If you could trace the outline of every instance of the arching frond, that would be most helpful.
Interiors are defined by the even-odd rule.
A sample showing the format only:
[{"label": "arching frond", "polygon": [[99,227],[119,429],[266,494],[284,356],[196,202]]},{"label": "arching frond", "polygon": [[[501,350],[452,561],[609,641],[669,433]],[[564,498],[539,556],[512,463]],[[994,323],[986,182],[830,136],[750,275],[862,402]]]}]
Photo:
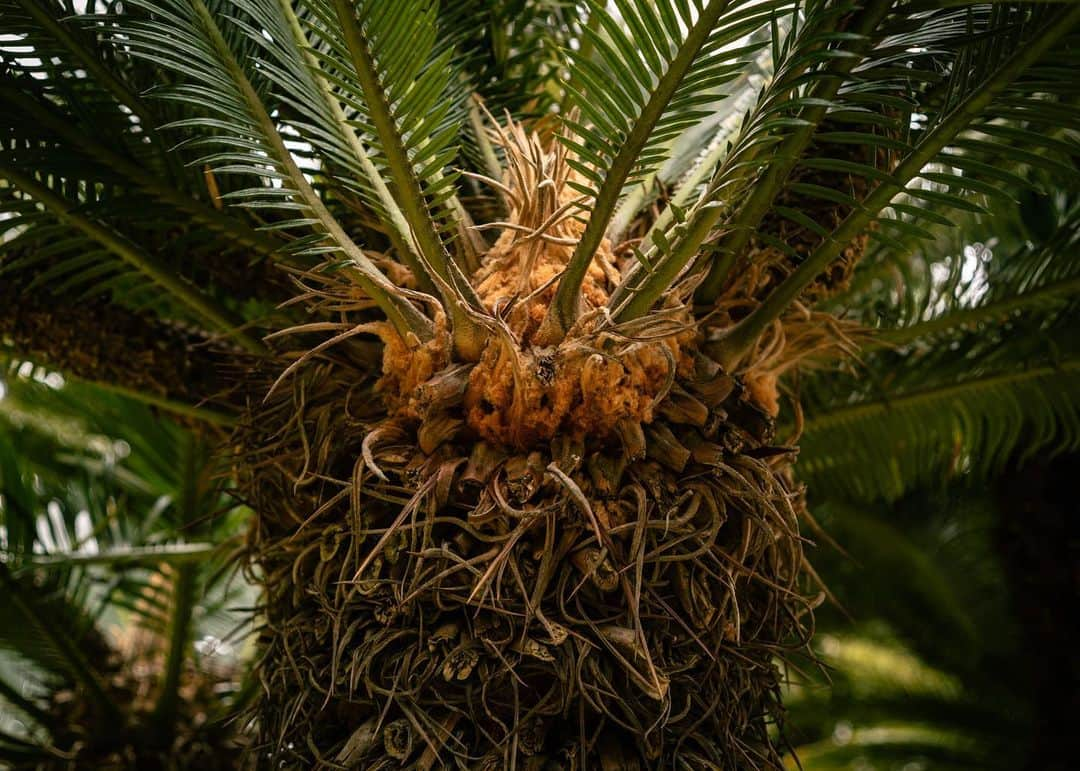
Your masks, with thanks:
[{"label": "arching frond", "polygon": [[[720,255],[708,255],[711,272],[701,298],[715,297],[759,215],[797,218],[799,228],[812,228],[821,240],[815,258],[765,300],[765,305],[728,338],[726,345],[735,352],[806,287],[850,240],[874,221],[891,202],[898,216],[882,222],[875,235],[884,240],[920,229],[907,219],[918,216],[926,202],[970,209],[971,204],[950,190],[989,190],[985,182],[972,178],[965,188],[952,177],[942,177],[934,163],[957,154],[946,149],[978,146],[978,152],[1018,158],[1022,153],[1007,151],[997,142],[967,141],[973,125],[992,124],[1013,113],[1010,99],[1023,99],[1033,114],[1058,115],[1057,95],[1068,91],[1068,85],[1051,86],[1037,62],[1073,24],[1066,11],[1002,6],[992,11],[970,10],[920,14],[911,9],[892,9],[892,19],[875,28],[876,35],[885,35],[828,101],[785,100],[782,104],[813,112],[811,124],[827,115],[831,125],[816,141],[837,143],[837,149],[858,145],[871,153],[869,162],[819,153],[802,165],[813,171],[863,179],[872,192],[858,201],[841,190],[796,181],[785,183],[783,170],[791,166],[768,166],[772,176],[742,203],[737,190],[755,175],[746,172],[771,157],[766,153],[748,165],[761,142],[777,143],[789,132],[792,152],[802,152],[809,128],[796,116],[795,127],[776,137],[749,124],[742,134],[748,149],[729,156],[696,212],[664,241],[674,244],[674,257],[666,249],[648,257],[648,279],[638,276],[638,285],[624,288],[641,295],[630,309],[639,314],[698,256],[698,247],[725,222],[730,223]],[[774,203],[782,189],[809,203],[820,197],[850,212],[845,229],[831,232],[807,221],[799,209]],[[843,74],[827,64],[797,78],[801,94],[808,95],[815,82],[822,88]],[[992,164],[964,157],[966,179]],[[1070,56],[1071,43],[1058,40],[1052,57]],[[1038,81],[1046,91],[1032,91],[1023,79],[1041,71]],[[877,159],[882,154],[897,158],[897,165],[883,167]],[[1051,138],[1037,146],[1056,153],[1059,142]],[[903,195],[915,195],[921,206],[912,207],[904,202]],[[769,242],[780,250],[792,250],[789,244]],[[1034,41],[1034,46],[1016,45],[1017,40]],[[616,298],[625,305],[627,290]],[[804,259],[791,251],[793,262]],[[947,182],[943,190],[932,187]],[[785,164],[796,162],[785,155]]]},{"label": "arching frond", "polygon": [[833,300],[832,306],[860,319],[864,323],[884,330],[877,337],[878,344],[905,344],[926,336],[925,344],[933,343],[933,335],[947,336],[963,326],[974,329],[987,322],[1000,321],[1023,312],[1041,313],[1056,307],[1064,313],[1075,295],[1080,262],[1073,258],[1080,229],[1080,210],[1072,196],[1058,196],[1057,200],[1040,196],[1032,199],[1050,232],[1039,232],[1028,227],[1025,206],[997,207],[991,215],[977,215],[933,229],[935,240],[921,247],[903,251],[881,249],[854,280],[849,290]]},{"label": "arching frond", "polygon": [[[155,63],[131,57],[123,46],[110,46],[98,33],[93,21],[96,5],[11,0],[3,10],[8,41],[0,45],[0,60],[4,64],[0,85],[5,107],[0,122],[5,131],[4,145],[9,152],[18,149],[24,161],[83,185],[98,183],[120,189],[126,187],[152,197],[243,246],[267,256],[281,245],[274,237],[256,231],[247,221],[217,210],[198,166],[187,166],[159,127],[185,116],[181,106],[147,97],[146,91],[157,84],[162,74]],[[135,219],[150,220],[160,213],[156,208],[128,212]]]},{"label": "arching frond", "polygon": [[849,404],[813,412],[808,419],[802,445],[803,460],[799,463],[799,475],[823,493],[863,498],[896,497],[913,485],[941,477],[941,473],[979,478],[1003,466],[1018,447],[1052,453],[1080,447],[1080,415],[1076,408],[1076,396],[1080,391],[1080,358],[1071,357],[1041,366],[1024,365],[1022,355],[1008,362],[1010,371],[971,375],[958,380],[944,375],[935,384],[920,376],[921,387],[888,388],[886,395],[855,400]]},{"label": "arching frond", "polygon": [[[107,192],[93,189],[75,190],[75,198],[68,197],[65,180],[53,180],[54,187],[11,166],[0,165],[0,174],[20,191],[19,195],[6,194],[0,200],[0,206],[9,217],[5,219],[5,232],[18,236],[23,227],[38,225],[44,218],[47,223],[59,223],[68,228],[68,240],[56,242],[55,231],[45,230],[50,242],[46,248],[10,257],[12,251],[25,245],[26,235],[4,239],[0,246],[6,270],[24,268],[25,264],[51,258],[53,263],[50,269],[39,274],[42,281],[56,280],[61,289],[89,285],[94,292],[110,289],[124,296],[126,301],[137,306],[153,301],[163,292],[196,319],[219,331],[231,333],[240,325],[240,320],[202,292],[183,281],[176,271],[117,229],[89,213],[99,200],[108,198]],[[235,339],[254,353],[263,349],[260,343],[244,333],[239,333]],[[152,284],[158,290],[147,297],[144,286]],[[31,226],[30,237],[43,235]]]},{"label": "arching frond", "polygon": [[[456,103],[447,92],[460,85],[451,80],[453,49],[437,46],[437,8],[427,0],[416,0],[390,5],[367,1],[357,9],[344,0],[312,4],[312,11],[322,19],[326,36],[339,34],[326,60],[336,71],[345,72],[357,84],[355,104],[365,104],[367,109],[359,113],[360,124],[370,137],[393,185],[397,202],[408,221],[426,276],[438,286],[445,310],[452,320],[455,347],[468,359],[478,359],[485,334],[478,328],[471,311],[480,310],[480,302],[460,267],[451,260],[431,215],[454,197],[457,173],[447,174],[446,167],[456,155],[461,120],[447,119]],[[444,209],[455,215],[454,206]]]},{"label": "arching frond", "polygon": [[[941,228],[949,238],[885,263],[892,271],[875,272],[858,287],[867,304],[858,304],[859,293],[844,300],[855,317],[881,326],[862,359],[847,376],[827,371],[808,376],[800,388],[808,406],[800,474],[836,495],[846,492],[859,498],[898,497],[911,487],[953,475],[980,480],[1017,454],[1051,453],[1075,448],[1080,440],[1080,416],[1075,407],[1080,381],[1074,333],[1078,317],[1080,209],[1066,198],[1054,229],[1041,233],[1039,243],[1007,235],[1019,210],[1003,208],[993,217],[976,217],[956,228]],[[953,239],[953,253],[940,249]]]},{"label": "arching frond", "polygon": [[[933,199],[942,200],[940,192],[913,186],[912,182],[927,173],[927,165],[958,141],[963,145],[966,132],[981,121],[992,122],[998,114],[1013,115],[1012,104],[1018,101],[1043,114],[1059,115],[1062,111],[1054,97],[1047,99],[1040,93],[1030,94],[1023,80],[1024,73],[1054,50],[1054,56],[1070,56],[1057,45],[1080,17],[1080,9],[1069,9],[1024,15],[1015,24],[993,19],[993,30],[1002,29],[1004,38],[994,34],[979,44],[990,46],[987,54],[976,58],[978,63],[954,68],[946,87],[947,98],[933,113],[933,118],[920,133],[911,149],[888,175],[875,171],[876,186],[822,242],[726,339],[727,358],[735,361],[768,325],[837,257],[843,247],[867,227],[899,194],[914,195],[922,200]],[[969,63],[970,47],[964,46],[958,58],[961,64]],[[955,197],[955,206],[963,206],[963,200]],[[1004,44],[1012,40],[1012,49]]]},{"label": "arching frond", "polygon": [[829,107],[834,107],[838,92],[873,42],[869,35],[880,34],[876,28],[889,9],[889,3],[877,2],[860,6],[813,4],[803,18],[800,8],[793,11],[783,39],[776,24],[773,31],[774,72],[733,141],[728,141],[723,164],[716,169],[690,221],[672,224],[669,217],[666,231],[653,227],[647,254],[639,254],[637,267],[629,273],[609,304],[618,318],[633,318],[647,310],[658,299],[658,287],[671,284],[689,263],[713,228],[726,216],[728,245],[715,247],[716,258],[703,291],[708,294],[717,274],[725,275],[736,252],[742,249],[801,155]]},{"label": "arching frond", "polygon": [[552,334],[560,338],[577,317],[579,288],[595,251],[603,239],[627,183],[655,170],[664,161],[666,144],[706,115],[701,108],[718,98],[715,90],[734,78],[759,45],[733,49],[733,45],[788,5],[783,0],[752,5],[726,0],[712,0],[674,9],[663,5],[656,9],[648,2],[619,2],[617,16],[598,3],[591,3],[591,12],[599,22],[596,29],[586,26],[585,35],[595,53],[595,60],[580,53],[571,57],[573,69],[580,82],[574,103],[581,112],[581,119],[567,119],[577,138],[563,138],[574,152],[571,164],[584,181],[572,183],[586,198],[581,207],[589,212],[586,227],[560,282],[548,316]]},{"label": "arching frond", "polygon": [[211,147],[215,150],[197,161],[214,167],[218,173],[243,173],[263,180],[260,185],[231,192],[227,197],[249,207],[289,213],[286,219],[276,219],[269,227],[294,232],[290,248],[295,254],[306,256],[342,251],[358,284],[375,300],[402,334],[410,332],[426,337],[431,326],[419,311],[399,296],[394,286],[352,240],[325,205],[300,166],[258,90],[267,86],[248,51],[253,44],[244,28],[243,10],[234,6],[233,15],[199,0],[192,3],[174,1],[152,2],[139,0],[134,4],[148,14],[144,20],[125,16],[109,17],[114,31],[133,52],[172,71],[180,81],[162,94],[197,108],[199,116],[171,122],[170,129],[200,129],[208,133],[190,140],[188,146]]}]

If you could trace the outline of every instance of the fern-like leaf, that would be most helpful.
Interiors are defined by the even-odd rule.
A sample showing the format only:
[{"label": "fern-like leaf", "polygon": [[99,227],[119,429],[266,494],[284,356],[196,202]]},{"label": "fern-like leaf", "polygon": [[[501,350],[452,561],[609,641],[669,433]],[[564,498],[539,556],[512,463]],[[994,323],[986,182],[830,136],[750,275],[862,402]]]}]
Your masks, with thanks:
[{"label": "fern-like leaf", "polygon": [[584,207],[588,212],[588,222],[561,279],[546,320],[546,337],[561,338],[577,318],[580,286],[591,260],[604,236],[627,183],[655,170],[663,161],[665,144],[706,115],[699,107],[716,98],[712,90],[737,77],[745,58],[757,48],[730,50],[730,45],[761,25],[782,2],[767,2],[746,7],[742,3],[722,0],[678,6],[679,15],[668,5],[655,10],[651,2],[618,1],[618,17],[596,1],[589,4],[604,34],[587,26],[584,32],[598,55],[595,61],[583,56],[572,56],[572,66],[584,86],[573,103],[581,110],[582,120],[567,119],[578,138],[563,138],[576,155],[570,163],[586,183],[572,183],[593,203]]}]

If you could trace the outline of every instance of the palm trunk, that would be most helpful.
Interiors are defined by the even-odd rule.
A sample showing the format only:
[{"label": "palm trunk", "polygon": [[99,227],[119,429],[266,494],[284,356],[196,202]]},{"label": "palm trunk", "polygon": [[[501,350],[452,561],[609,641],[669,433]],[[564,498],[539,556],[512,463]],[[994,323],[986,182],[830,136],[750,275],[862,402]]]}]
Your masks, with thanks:
[{"label": "palm trunk", "polygon": [[[381,768],[424,759],[422,767],[451,767],[454,756],[477,768],[677,768],[781,767],[767,727],[776,716],[778,677],[774,658],[789,642],[805,607],[794,584],[802,559],[791,492],[762,430],[769,423],[736,394],[714,403],[698,424],[665,419],[650,426],[642,459],[559,440],[526,454],[507,453],[482,442],[470,450],[466,433],[448,436],[433,453],[420,449],[424,430],[392,421],[377,422],[369,434],[361,421],[327,421],[344,404],[349,384],[328,371],[305,381],[281,407],[298,410],[310,448],[274,446],[275,463],[257,476],[259,522],[254,541],[266,592],[260,752],[291,763],[340,762],[351,768]],[[302,472],[305,454],[313,471]]]},{"label": "palm trunk", "polygon": [[29,285],[23,274],[5,275],[0,287],[0,345],[8,354],[54,368],[68,376],[89,380],[177,412],[214,399],[221,402],[227,381],[220,377],[221,363],[236,359],[238,353],[195,330],[163,322],[100,299],[90,299],[75,303],[61,300]]},{"label": "palm trunk", "polygon": [[[782,768],[771,725],[779,719],[779,660],[789,647],[802,647],[809,606],[798,585],[803,561],[797,521],[802,495],[791,484],[792,448],[773,445],[773,421],[755,394],[700,351],[701,338],[685,314],[657,313],[614,334],[583,321],[571,343],[543,348],[543,320],[556,290],[548,278],[565,268],[584,226],[576,220],[565,149],[511,124],[499,133],[509,164],[507,198],[510,222],[472,279],[481,302],[505,319],[475,363],[455,362],[445,333],[412,349],[387,326],[355,327],[383,337],[382,379],[372,383],[371,349],[343,340],[332,359],[301,358],[287,387],[277,384],[244,435],[243,484],[258,514],[251,553],[266,592],[257,753],[278,763],[328,768],[623,769]],[[598,307],[620,276],[605,238],[582,282],[584,305]],[[329,303],[348,288],[326,288]]]}]

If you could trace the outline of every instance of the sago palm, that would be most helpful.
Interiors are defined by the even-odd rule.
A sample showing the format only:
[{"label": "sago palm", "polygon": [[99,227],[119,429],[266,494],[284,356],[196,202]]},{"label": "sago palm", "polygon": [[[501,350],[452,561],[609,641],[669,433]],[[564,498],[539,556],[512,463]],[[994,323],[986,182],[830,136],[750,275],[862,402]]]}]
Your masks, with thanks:
[{"label": "sago palm", "polygon": [[[1012,283],[954,301],[940,269],[891,282],[890,267],[991,211],[1011,211],[1020,192],[1074,187],[1079,6],[1069,3],[974,3],[963,0],[672,0],[435,2],[426,0],[130,0],[122,4],[3,0],[2,147],[4,340],[14,356],[37,360],[168,412],[229,452],[235,494],[254,511],[246,554],[261,593],[251,761],[259,767],[386,768],[779,768],[781,661],[806,645],[819,592],[804,556],[800,525],[813,527],[794,463],[802,425],[801,374],[870,347],[870,357],[941,357],[971,330],[1037,308],[1028,371],[1003,370],[994,348],[1021,341],[1017,323],[953,362],[951,398],[966,399],[960,418],[908,382],[895,408],[873,402],[888,383],[838,380],[809,389],[817,412],[849,403],[815,434],[880,415],[890,420],[891,473],[945,456],[975,467],[987,442],[1055,446],[1075,440],[1077,363],[1068,346],[1037,348],[1071,311],[1077,272],[1073,237],[1017,253]],[[807,478],[859,464],[858,448],[833,441]],[[1020,415],[996,434],[976,429],[1005,392]],[[933,440],[922,442],[913,413],[936,403]],[[919,299],[928,296],[920,317],[890,312]]]}]

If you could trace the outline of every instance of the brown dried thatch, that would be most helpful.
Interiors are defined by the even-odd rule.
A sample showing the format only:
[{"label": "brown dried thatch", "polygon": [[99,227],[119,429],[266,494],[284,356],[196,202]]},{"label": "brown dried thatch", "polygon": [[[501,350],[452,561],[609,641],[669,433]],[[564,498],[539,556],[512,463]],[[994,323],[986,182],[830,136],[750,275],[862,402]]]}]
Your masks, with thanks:
[{"label": "brown dried thatch", "polygon": [[[810,603],[799,587],[803,557],[798,522],[802,500],[788,473],[794,449],[773,444],[773,420],[741,383],[704,354],[678,308],[623,329],[585,324],[555,350],[531,346],[534,313],[516,323],[509,307],[481,362],[467,366],[427,348],[410,350],[381,327],[341,320],[318,331],[380,334],[388,339],[381,382],[372,378],[371,348],[348,339],[316,356],[303,352],[241,433],[243,485],[259,516],[249,539],[252,564],[265,588],[256,757],[268,767],[472,769],[782,768],[771,725],[779,720],[779,658],[806,645]],[[496,270],[536,262],[505,259],[514,246],[503,244],[476,277],[486,298]],[[349,289],[324,282],[305,297],[340,314]],[[518,142],[536,169],[552,161],[542,143]],[[528,282],[504,299],[528,309],[539,294]],[[597,271],[597,291],[608,291],[604,271]]]},{"label": "brown dried thatch", "polygon": [[76,302],[27,287],[24,273],[3,276],[0,288],[0,346],[15,356],[46,364],[72,376],[168,398],[187,404],[196,404],[220,395],[226,384],[221,378],[221,364],[236,358],[236,352],[196,330],[163,322],[147,314],[133,312],[103,299],[84,299]]}]

